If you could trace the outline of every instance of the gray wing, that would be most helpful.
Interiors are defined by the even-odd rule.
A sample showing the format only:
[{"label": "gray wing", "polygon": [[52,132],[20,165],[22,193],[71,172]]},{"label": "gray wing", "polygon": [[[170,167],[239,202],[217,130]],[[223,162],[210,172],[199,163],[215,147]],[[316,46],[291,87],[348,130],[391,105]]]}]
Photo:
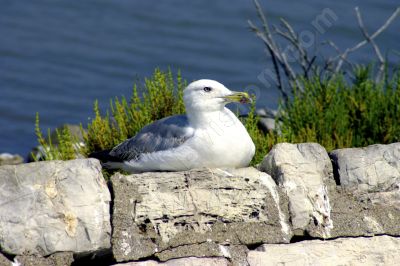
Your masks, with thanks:
[{"label": "gray wing", "polygon": [[170,149],[177,147],[193,136],[193,130],[189,125],[186,115],[177,115],[164,118],[146,126],[138,133],[133,137],[123,142],[111,150],[109,154],[121,160],[138,160],[141,154],[148,153]]}]

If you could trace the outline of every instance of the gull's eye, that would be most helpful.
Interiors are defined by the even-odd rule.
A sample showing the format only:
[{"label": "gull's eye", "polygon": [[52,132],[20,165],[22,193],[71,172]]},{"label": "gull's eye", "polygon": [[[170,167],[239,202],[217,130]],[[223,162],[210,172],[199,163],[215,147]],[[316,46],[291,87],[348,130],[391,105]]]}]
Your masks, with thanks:
[{"label": "gull's eye", "polygon": [[206,92],[209,92],[213,89],[210,87],[205,87],[202,89]]}]

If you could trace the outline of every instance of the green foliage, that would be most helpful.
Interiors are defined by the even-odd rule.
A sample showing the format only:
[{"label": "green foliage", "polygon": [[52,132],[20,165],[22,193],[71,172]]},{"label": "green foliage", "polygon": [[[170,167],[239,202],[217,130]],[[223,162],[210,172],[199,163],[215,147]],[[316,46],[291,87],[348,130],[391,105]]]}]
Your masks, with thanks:
[{"label": "green foliage", "polygon": [[[77,141],[71,134],[70,129],[66,126],[60,129],[56,129],[55,133],[55,137],[56,141],[54,141],[48,128],[48,134],[47,141],[43,136],[40,128],[39,121],[39,114],[36,112],[35,131],[39,144],[43,147],[40,151],[41,155],[44,160],[66,160],[75,159],[76,155],[75,147],[80,147],[76,145]],[[36,155],[32,153],[32,157],[37,161]]]},{"label": "green foliage", "polygon": [[369,68],[364,67],[356,70],[354,81],[350,84],[344,80],[343,76],[339,76],[332,79],[320,82],[318,78],[302,81],[304,85],[304,92],[294,91],[293,99],[281,108],[281,130],[284,138],[291,142],[318,142],[328,150],[339,148],[365,146],[376,143],[389,143],[400,141],[400,84],[398,74],[392,79],[381,83],[377,83],[371,79]]},{"label": "green foliage", "polygon": [[115,99],[110,101],[111,116],[108,111],[105,116],[101,116],[97,100],[94,105],[95,118],[87,125],[87,132],[83,132],[84,139],[86,145],[85,154],[90,154],[91,152],[110,149],[128,138],[132,137],[142,128],[149,123],[167,116],[184,113],[185,110],[183,102],[183,90],[186,85],[186,81],[183,81],[179,71],[175,80],[171,71],[166,72],[156,69],[153,75],[150,79],[145,79],[144,87],[139,90],[143,93],[139,96],[137,84],[134,85],[132,96],[129,101],[124,96],[120,99],[116,97]]}]

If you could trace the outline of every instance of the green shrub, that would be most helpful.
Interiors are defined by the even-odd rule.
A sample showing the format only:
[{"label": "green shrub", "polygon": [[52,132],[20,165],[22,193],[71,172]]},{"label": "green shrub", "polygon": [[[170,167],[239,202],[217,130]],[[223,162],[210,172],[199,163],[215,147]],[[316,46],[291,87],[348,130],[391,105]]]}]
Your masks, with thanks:
[{"label": "green shrub", "polygon": [[172,71],[164,72],[157,68],[150,79],[145,79],[144,87],[139,90],[143,93],[139,96],[137,84],[134,85],[132,96],[129,101],[124,97],[115,99],[110,101],[111,116],[109,111],[102,117],[97,100],[94,105],[95,118],[87,125],[87,131],[83,133],[85,144],[85,154],[90,154],[91,152],[110,149],[128,138],[132,137],[142,128],[146,125],[154,121],[170,115],[181,114],[185,112],[183,101],[183,90],[186,86],[186,81],[183,81],[179,71],[174,81]]},{"label": "green shrub", "polygon": [[355,78],[352,83],[346,82],[342,75],[334,78],[320,82],[318,78],[302,81],[304,85],[304,92],[295,91],[292,99],[285,105],[281,107],[281,130],[284,138],[291,142],[318,142],[328,150],[337,148],[366,146],[375,143],[392,143],[400,140],[400,85],[398,73],[389,81],[378,83],[370,79],[369,67],[356,69]]},{"label": "green shrub", "polygon": [[[39,123],[39,114],[36,112],[35,131],[36,135],[41,148],[39,151],[41,157],[45,160],[68,160],[76,158],[76,151],[81,146],[77,145],[78,141],[75,137],[71,135],[69,128],[65,126],[60,129],[55,129],[55,137],[56,141],[53,141],[52,135],[50,133],[50,129],[48,129],[47,135],[47,139],[44,138],[41,131]],[[32,157],[36,160],[38,160],[37,156],[32,152]]]}]

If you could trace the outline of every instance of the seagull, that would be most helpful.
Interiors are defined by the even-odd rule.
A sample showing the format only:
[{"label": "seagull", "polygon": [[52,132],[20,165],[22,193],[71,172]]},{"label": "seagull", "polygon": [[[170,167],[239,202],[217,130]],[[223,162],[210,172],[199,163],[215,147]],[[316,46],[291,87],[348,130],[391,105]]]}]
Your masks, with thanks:
[{"label": "seagull", "polygon": [[238,168],[248,166],[255,153],[255,146],[246,129],[233,112],[224,106],[230,102],[248,103],[252,101],[247,93],[231,91],[222,84],[216,81],[207,79],[201,79],[191,83],[183,90],[183,96],[186,114],[170,116],[156,121],[144,127],[133,137],[124,141],[109,151],[105,151],[94,153],[89,156],[102,160],[104,168],[113,169],[121,169],[129,173],[137,173],[153,171],[182,171],[197,168]]}]

